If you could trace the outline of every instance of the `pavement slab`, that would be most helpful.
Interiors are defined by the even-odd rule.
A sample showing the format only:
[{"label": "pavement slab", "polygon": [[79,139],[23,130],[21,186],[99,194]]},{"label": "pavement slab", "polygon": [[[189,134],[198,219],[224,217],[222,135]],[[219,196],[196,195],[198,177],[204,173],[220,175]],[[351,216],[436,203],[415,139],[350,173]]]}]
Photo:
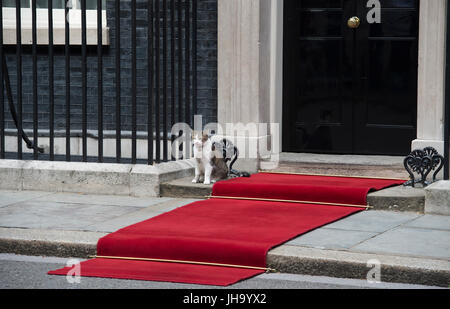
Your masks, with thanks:
[{"label": "pavement slab", "polygon": [[140,207],[144,208],[159,204],[163,202],[171,200],[170,198],[140,198],[128,196],[115,196],[112,198],[108,195],[97,195],[78,193],[54,193],[56,194],[45,195],[35,199],[35,201],[42,202],[52,202],[61,203],[82,204],[101,205],[110,206],[119,206]]},{"label": "pavement slab", "polygon": [[164,213],[186,205],[191,203],[193,200],[171,199],[171,200],[163,202],[155,206],[140,209],[136,211],[126,214],[122,216],[113,218],[99,223],[95,223],[86,227],[85,230],[99,232],[114,232],[124,227],[138,223],[152,218],[160,215]]},{"label": "pavement slab", "polygon": [[13,204],[30,200],[35,199],[40,197],[53,195],[53,193],[36,191],[14,191],[2,190],[0,196],[0,208],[6,206],[12,205]]},{"label": "pavement slab", "polygon": [[351,248],[352,251],[389,254],[393,255],[422,257],[438,259],[442,259],[450,261],[450,231],[445,231],[430,229],[404,227],[400,227],[386,232],[368,240]]},{"label": "pavement slab", "polygon": [[424,215],[420,217],[405,224],[405,226],[410,227],[422,228],[427,229],[438,229],[443,230],[450,231],[450,216],[432,215]]},{"label": "pavement slab", "polygon": [[332,228],[336,229],[356,231],[375,232],[383,232],[391,229],[415,219],[422,215],[415,213],[404,212],[372,211],[364,211],[334,223],[327,225],[327,228]]},{"label": "pavement slab", "polygon": [[85,204],[60,203],[52,202],[43,202],[28,201],[0,208],[0,226],[5,227],[16,227],[23,228],[46,229],[75,230],[82,230],[87,226],[129,213],[142,209],[137,207],[126,207]]},{"label": "pavement slab", "polygon": [[354,246],[379,234],[378,233],[361,231],[356,231],[344,230],[328,228],[321,228],[306,234],[286,243],[287,245],[291,245],[324,249],[331,249],[342,250],[349,249]]},{"label": "pavement slab", "polygon": [[5,228],[1,227],[0,230],[0,239],[22,240],[25,241],[30,240],[34,241],[51,242],[65,243],[76,244],[85,244],[96,245],[98,240],[102,237],[107,235],[109,233],[103,233],[84,231],[71,231],[69,230],[65,231],[59,230],[20,228]]}]

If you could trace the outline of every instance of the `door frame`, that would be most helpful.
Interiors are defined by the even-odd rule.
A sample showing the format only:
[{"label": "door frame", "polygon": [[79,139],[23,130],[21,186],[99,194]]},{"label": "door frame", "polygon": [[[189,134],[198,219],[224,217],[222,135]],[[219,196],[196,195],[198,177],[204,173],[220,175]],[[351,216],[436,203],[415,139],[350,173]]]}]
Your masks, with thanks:
[{"label": "door frame", "polygon": [[[270,122],[277,124],[280,129],[283,124],[283,85],[281,77],[283,73],[283,0],[218,0],[218,123],[248,123],[249,121]],[[419,16],[419,49],[418,126],[417,133],[418,139],[414,141],[412,147],[433,146],[442,154],[444,146],[443,138],[444,90],[445,45],[447,0],[421,1]],[[272,156],[281,153],[282,130],[275,130],[268,135],[273,138]],[[263,159],[259,157],[250,160],[256,171]],[[253,82],[250,87],[243,87],[249,83],[249,76]],[[232,23],[236,20],[242,21],[242,23]],[[270,54],[263,59],[259,56]],[[248,110],[256,111],[249,115]]]}]

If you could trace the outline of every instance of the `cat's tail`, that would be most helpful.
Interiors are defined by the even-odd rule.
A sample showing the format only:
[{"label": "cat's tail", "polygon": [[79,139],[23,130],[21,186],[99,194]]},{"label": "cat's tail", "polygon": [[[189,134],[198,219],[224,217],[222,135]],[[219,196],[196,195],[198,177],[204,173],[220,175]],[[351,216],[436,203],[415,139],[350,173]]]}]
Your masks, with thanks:
[{"label": "cat's tail", "polygon": [[235,145],[234,150],[234,154],[233,159],[230,164],[230,173],[229,171],[230,176],[237,177],[250,177],[250,173],[241,171],[234,170],[233,167],[233,166],[238,159],[239,155],[239,151],[237,147]]}]

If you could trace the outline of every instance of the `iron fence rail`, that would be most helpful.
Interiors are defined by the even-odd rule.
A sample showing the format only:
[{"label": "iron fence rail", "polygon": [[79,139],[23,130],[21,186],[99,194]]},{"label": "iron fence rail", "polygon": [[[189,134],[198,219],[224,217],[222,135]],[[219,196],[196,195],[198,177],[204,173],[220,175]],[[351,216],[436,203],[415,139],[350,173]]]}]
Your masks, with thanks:
[{"label": "iron fence rail", "polygon": [[445,96],[444,119],[444,156],[445,160],[444,171],[444,180],[450,180],[450,4],[447,7],[447,23],[446,46],[446,71]]}]

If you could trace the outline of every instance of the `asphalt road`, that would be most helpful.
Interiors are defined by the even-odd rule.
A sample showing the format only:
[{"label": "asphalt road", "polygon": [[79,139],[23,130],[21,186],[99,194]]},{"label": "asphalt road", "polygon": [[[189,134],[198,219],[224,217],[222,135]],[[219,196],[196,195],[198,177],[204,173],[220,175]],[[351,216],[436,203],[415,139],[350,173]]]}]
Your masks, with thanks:
[{"label": "asphalt road", "polygon": [[[0,289],[187,289],[215,289],[216,287],[196,285],[170,283],[96,278],[81,277],[79,283],[75,282],[70,283],[65,276],[53,276],[47,275],[48,271],[63,267],[69,259],[63,258],[22,256],[9,254],[0,254]],[[228,290],[239,289],[253,289],[257,290],[264,289],[402,289],[431,288],[422,286],[403,284],[391,284],[385,283],[371,284],[364,280],[342,279],[323,277],[318,277],[288,274],[265,274],[239,283],[227,288]]]}]

